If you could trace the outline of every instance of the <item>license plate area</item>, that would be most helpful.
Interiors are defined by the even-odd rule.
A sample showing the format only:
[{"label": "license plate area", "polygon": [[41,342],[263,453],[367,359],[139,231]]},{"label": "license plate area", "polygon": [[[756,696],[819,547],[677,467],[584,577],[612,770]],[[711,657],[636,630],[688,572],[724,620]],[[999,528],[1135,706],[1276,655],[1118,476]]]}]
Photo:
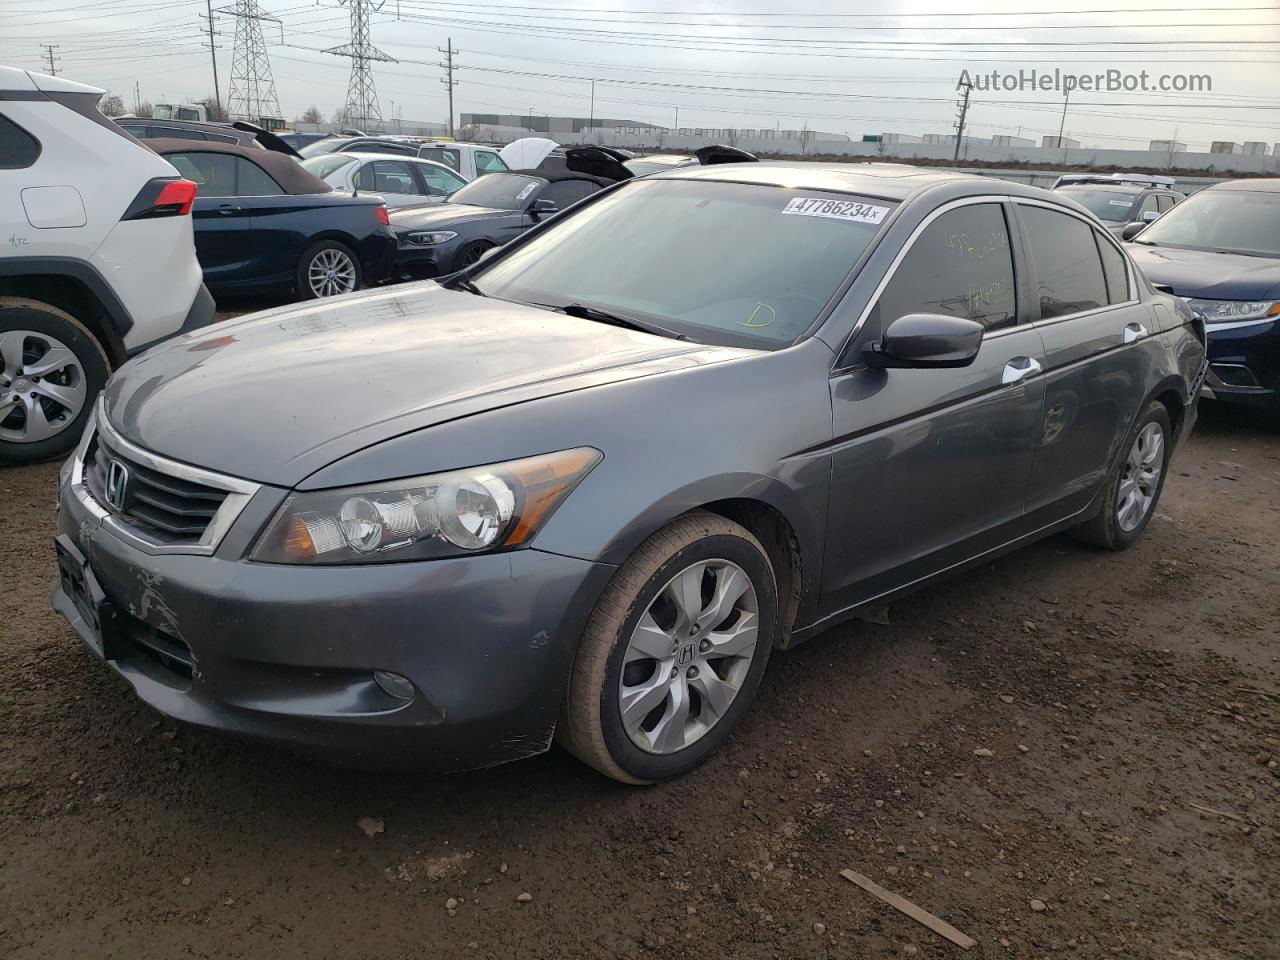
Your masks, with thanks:
[{"label": "license plate area", "polygon": [[87,641],[103,659],[117,659],[119,627],[114,607],[105,594],[83,555],[70,539],[64,534],[55,538],[59,577],[63,591],[71,600],[90,634]]}]

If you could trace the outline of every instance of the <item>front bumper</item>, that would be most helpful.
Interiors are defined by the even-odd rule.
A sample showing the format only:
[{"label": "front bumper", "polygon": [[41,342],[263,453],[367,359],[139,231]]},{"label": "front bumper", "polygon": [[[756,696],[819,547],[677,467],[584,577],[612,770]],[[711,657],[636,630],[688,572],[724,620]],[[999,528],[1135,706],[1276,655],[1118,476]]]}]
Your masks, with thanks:
[{"label": "front bumper", "polygon": [[368,286],[376,285],[399,277],[397,242],[393,231],[388,227],[382,227],[358,242],[356,251],[361,265],[361,272],[364,283]]},{"label": "front bumper", "polygon": [[1204,391],[1204,397],[1232,403],[1266,407],[1280,403],[1280,318],[1207,326],[1210,367]]},{"label": "front bumper", "polygon": [[[486,766],[543,752],[549,746],[584,622],[614,567],[532,550],[431,561],[320,568],[250,563],[236,557],[151,553],[121,539],[83,501],[86,495],[67,483],[60,494],[59,535],[78,553],[113,614],[111,631],[100,630],[74,601],[63,581],[53,588],[53,604],[92,650],[154,709],[188,723],[291,745],[336,762],[446,770]],[[409,702],[394,697],[375,681],[373,671],[391,671],[411,681],[416,695]],[[245,542],[232,530],[224,543]]]},{"label": "front bumper", "polygon": [[402,237],[398,242],[398,257],[401,277],[411,279],[434,279],[450,274],[453,270],[453,265],[464,243],[460,237],[443,243],[427,245],[411,243]]}]

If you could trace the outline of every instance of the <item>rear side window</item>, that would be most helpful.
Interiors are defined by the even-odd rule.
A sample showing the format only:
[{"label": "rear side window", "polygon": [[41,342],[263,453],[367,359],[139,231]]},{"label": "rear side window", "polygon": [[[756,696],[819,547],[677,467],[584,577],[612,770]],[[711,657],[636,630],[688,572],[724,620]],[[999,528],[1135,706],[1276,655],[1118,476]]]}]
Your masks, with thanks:
[{"label": "rear side window", "polygon": [[590,181],[582,180],[564,180],[550,183],[545,187],[539,198],[552,200],[562,209],[598,191],[600,186]]},{"label": "rear side window", "polygon": [[236,196],[272,196],[283,195],[284,191],[276,181],[260,167],[245,158],[236,157],[237,175]]},{"label": "rear side window", "polygon": [[1023,205],[1020,211],[1027,228],[1028,243],[1036,276],[1041,319],[1049,319],[1100,308],[1109,302],[1098,245],[1095,241],[1093,228],[1078,218],[1044,208]]},{"label": "rear side window", "polygon": [[[444,164],[460,172],[460,157],[458,149],[431,147],[421,149],[417,155],[421,158]],[[477,169],[480,162],[477,154]]]},{"label": "rear side window", "polygon": [[1016,320],[1014,274],[1007,227],[1000,205],[992,203],[966,205],[942,214],[919,235],[878,300],[877,309],[880,330],[901,316],[912,313],[943,314],[974,320],[991,330],[1012,325]]},{"label": "rear side window", "polygon": [[463,178],[439,166],[421,164],[416,167],[427,186],[428,194],[432,196],[451,194],[467,184]]},{"label": "rear side window", "polygon": [[1123,303],[1130,299],[1129,294],[1127,272],[1123,255],[1106,239],[1098,232],[1094,230],[1094,239],[1100,251],[1108,300],[1112,304]]},{"label": "rear side window", "polygon": [[1174,206],[1175,202],[1174,197],[1167,195],[1160,195],[1157,197],[1159,213],[1163,213],[1166,212]]},{"label": "rear side window", "polygon": [[497,153],[489,151],[476,151],[474,157],[477,174],[492,172],[501,172],[510,169]]},{"label": "rear side window", "polygon": [[168,154],[164,157],[178,170],[181,175],[197,184],[199,198],[236,196],[236,157],[229,154],[194,152]]},{"label": "rear side window", "polygon": [[0,168],[11,169],[19,169],[31,166],[39,156],[41,149],[39,142],[30,134],[0,113]]}]

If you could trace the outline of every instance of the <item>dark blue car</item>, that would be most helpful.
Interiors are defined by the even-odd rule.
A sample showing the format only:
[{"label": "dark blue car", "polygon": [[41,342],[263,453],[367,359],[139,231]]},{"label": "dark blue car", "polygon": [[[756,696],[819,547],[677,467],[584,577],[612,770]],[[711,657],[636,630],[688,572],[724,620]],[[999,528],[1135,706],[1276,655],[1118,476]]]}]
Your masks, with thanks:
[{"label": "dark blue car", "polygon": [[340,294],[388,280],[396,273],[396,242],[382,198],[374,194],[353,195],[336,191],[284,154],[230,144],[159,139],[146,142],[185,177],[198,183],[198,192],[193,207],[196,249],[206,284],[215,295],[292,289],[301,300]]},{"label": "dark blue car", "polygon": [[1141,231],[1126,230],[1131,255],[1149,279],[1187,300],[1207,325],[1210,367],[1204,390],[1205,397],[1262,408],[1270,421],[1280,426],[1280,179],[1251,179],[1218,184],[1196,194]]}]

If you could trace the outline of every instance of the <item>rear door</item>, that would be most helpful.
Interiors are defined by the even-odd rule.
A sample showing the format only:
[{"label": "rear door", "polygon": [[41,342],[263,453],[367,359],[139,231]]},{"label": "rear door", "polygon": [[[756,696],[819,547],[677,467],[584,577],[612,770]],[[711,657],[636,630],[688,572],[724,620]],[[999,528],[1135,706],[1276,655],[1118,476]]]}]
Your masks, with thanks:
[{"label": "rear door", "polygon": [[[1024,497],[1043,415],[1042,344],[1025,309],[1028,291],[1016,281],[1023,268],[1009,205],[999,197],[958,200],[941,208],[919,226],[884,279],[831,381],[834,444],[823,592],[827,613],[871,599],[983,553],[1024,533]],[[976,361],[960,369],[871,369],[861,362],[861,350],[899,316],[923,312],[963,317],[981,322],[987,330]]]},{"label": "rear door", "polygon": [[1074,212],[1036,201],[1018,201],[1015,206],[1029,249],[1029,265],[1038,295],[1031,306],[1037,315],[1036,326],[1045,344],[1045,413],[1027,494],[1029,516],[1038,527],[1078,514],[1091,503],[1139,408],[1155,342],[1148,339],[1155,328],[1151,307],[1141,301],[1131,264],[1111,237]]},{"label": "rear door", "polygon": [[192,209],[196,250],[206,283],[213,285],[239,280],[252,262],[255,243],[252,214],[237,195],[236,176],[237,157],[230,154],[209,152],[193,149],[188,152],[166,154],[165,158],[186,178],[195,181],[198,191]]}]

